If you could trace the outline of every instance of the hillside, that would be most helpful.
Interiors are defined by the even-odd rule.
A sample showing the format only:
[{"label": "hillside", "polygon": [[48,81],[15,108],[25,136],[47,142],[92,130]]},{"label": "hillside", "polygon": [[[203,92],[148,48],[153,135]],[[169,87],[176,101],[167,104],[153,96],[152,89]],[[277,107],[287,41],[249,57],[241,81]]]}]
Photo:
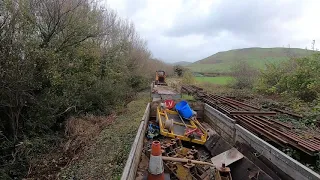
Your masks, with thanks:
[{"label": "hillside", "polygon": [[180,62],[172,63],[174,65],[186,66],[191,64],[193,62],[183,61],[178,61]]},{"label": "hillside", "polygon": [[247,48],[243,49],[238,49],[221,52],[215,54],[191,64],[187,66],[190,69],[195,72],[228,72],[234,63],[238,61],[246,61],[255,67],[260,68],[264,68],[265,62],[271,62],[278,63],[287,60],[291,57],[301,57],[309,55],[313,53],[313,51],[309,50],[294,48]]}]

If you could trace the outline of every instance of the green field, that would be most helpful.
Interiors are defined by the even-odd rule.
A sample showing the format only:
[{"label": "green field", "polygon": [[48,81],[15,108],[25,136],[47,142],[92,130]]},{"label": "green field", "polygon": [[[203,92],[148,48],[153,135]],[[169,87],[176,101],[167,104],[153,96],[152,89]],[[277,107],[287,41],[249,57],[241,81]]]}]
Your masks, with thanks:
[{"label": "green field", "polygon": [[259,69],[263,69],[266,63],[280,63],[287,60],[291,57],[302,57],[310,55],[314,52],[304,49],[290,48],[248,48],[244,49],[239,49],[222,52],[219,52],[213,55],[189,65],[186,67],[192,70],[190,71],[197,72],[220,73],[230,72],[234,64],[240,61],[244,61],[249,63],[250,65]]},{"label": "green field", "polygon": [[217,77],[195,77],[198,82],[207,82],[220,85],[225,85],[232,82],[233,81],[233,77],[227,76],[221,76]]}]

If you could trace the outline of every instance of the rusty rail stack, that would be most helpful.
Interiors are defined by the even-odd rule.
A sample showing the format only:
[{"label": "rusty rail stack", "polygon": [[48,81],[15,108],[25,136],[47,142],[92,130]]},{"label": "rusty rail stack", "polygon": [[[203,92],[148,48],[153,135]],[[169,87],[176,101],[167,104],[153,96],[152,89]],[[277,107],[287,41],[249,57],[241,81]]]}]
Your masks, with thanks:
[{"label": "rusty rail stack", "polygon": [[192,95],[229,116],[237,121],[237,123],[244,127],[250,131],[262,137],[268,141],[271,141],[282,147],[290,147],[298,149],[308,154],[313,156],[320,152],[320,137],[301,138],[303,137],[301,135],[294,131],[292,126],[286,123],[281,122],[275,119],[269,117],[275,116],[279,113],[283,113],[291,115],[297,117],[301,116],[292,113],[286,112],[281,112],[281,110],[273,109],[275,111],[263,111],[261,107],[254,106],[246,103],[242,102],[229,98],[208,93],[204,92],[203,89],[192,85],[184,85],[181,89],[182,92],[187,93]]}]

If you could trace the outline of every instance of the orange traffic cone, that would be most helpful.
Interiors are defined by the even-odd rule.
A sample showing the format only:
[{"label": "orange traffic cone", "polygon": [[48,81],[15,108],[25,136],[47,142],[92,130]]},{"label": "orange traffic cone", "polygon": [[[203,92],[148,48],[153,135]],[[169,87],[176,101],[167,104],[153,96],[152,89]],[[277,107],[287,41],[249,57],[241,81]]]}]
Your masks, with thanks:
[{"label": "orange traffic cone", "polygon": [[153,141],[152,144],[150,158],[148,172],[148,180],[164,180],[164,171],[163,162],[161,154],[161,145],[159,141]]}]

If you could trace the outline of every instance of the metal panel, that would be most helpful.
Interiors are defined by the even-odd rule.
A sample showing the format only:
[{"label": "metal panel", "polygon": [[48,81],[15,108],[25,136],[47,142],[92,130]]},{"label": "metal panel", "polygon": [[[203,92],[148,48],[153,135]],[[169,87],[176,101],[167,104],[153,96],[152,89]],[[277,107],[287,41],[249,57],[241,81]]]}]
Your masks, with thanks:
[{"label": "metal panel", "polygon": [[299,180],[307,179],[310,180],[318,180],[320,179],[320,175],[316,173],[302,164],[295,160],[276,148],[261,139],[250,132],[244,128],[237,124],[235,125],[236,131],[236,141],[238,141],[241,143],[245,143],[249,145],[275,165],[282,170],[287,174],[293,178]]},{"label": "metal panel", "polygon": [[227,116],[223,113],[212,107],[207,104],[205,104],[205,111],[206,111],[213,115],[220,120],[227,124],[228,126],[233,127],[234,127],[234,125],[236,121]]},{"label": "metal panel", "polygon": [[246,144],[250,146],[258,152],[276,166],[288,175],[294,179],[301,180],[320,180],[320,175],[316,173],[307,167],[292,158],[276,148],[266,142],[239,125],[233,120],[227,116],[220,112],[214,108],[206,104],[205,107],[205,115],[210,119],[206,119],[210,122],[209,123],[216,126],[214,128],[218,129],[218,133],[223,137],[227,134],[230,138],[230,134],[234,133],[233,139],[225,138],[231,143],[238,142]]},{"label": "metal panel", "polygon": [[208,118],[207,119],[211,125],[217,132],[220,135],[225,139],[229,141],[229,143],[234,143],[235,135],[235,130],[234,126],[236,121],[230,118],[224,114],[217,110],[206,104],[205,105],[205,114]]}]

